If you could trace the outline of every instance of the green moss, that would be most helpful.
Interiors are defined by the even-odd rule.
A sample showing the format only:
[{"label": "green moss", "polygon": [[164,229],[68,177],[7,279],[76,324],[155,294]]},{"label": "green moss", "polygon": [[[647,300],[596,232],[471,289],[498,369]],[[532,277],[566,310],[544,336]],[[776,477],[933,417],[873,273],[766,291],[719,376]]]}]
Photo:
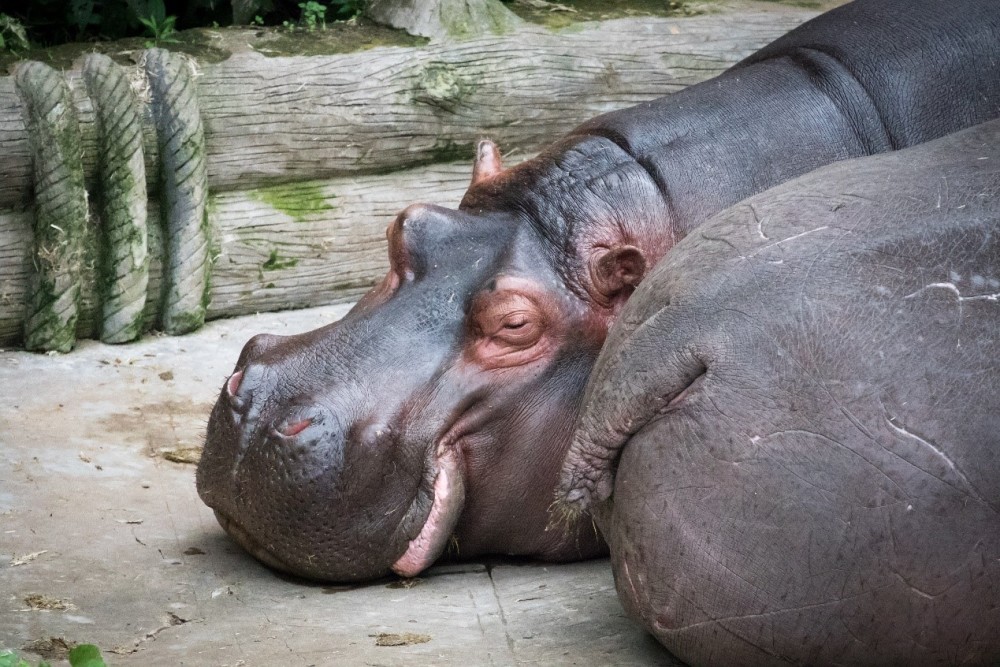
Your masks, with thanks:
[{"label": "green moss", "polygon": [[188,312],[175,314],[171,318],[171,335],[179,335],[197,330],[205,323],[205,314],[202,310],[201,312]]},{"label": "green moss", "polygon": [[554,30],[572,29],[581,22],[596,21],[630,17],[651,16],[689,16],[702,13],[707,0],[700,0],[696,2],[689,0],[553,0],[553,4],[566,9],[553,11],[551,7],[534,7],[527,3],[512,3],[508,6],[516,14],[527,21],[543,25]]},{"label": "green moss", "polygon": [[329,23],[325,30],[308,31],[301,29],[269,29],[256,31],[250,45],[255,50],[268,57],[307,55],[308,56],[358,52],[381,46],[398,46],[409,47],[426,45],[430,40],[410,35],[404,31],[382,26],[370,21],[359,18],[350,23],[344,22]]},{"label": "green moss", "polygon": [[284,184],[267,187],[251,191],[251,197],[287,215],[297,222],[305,222],[308,218],[329,210],[334,209],[328,200],[334,197],[325,195],[320,185],[314,182]]},{"label": "green moss", "polygon": [[261,266],[262,270],[267,271],[280,270],[288,268],[292,268],[297,265],[299,260],[296,258],[284,258],[280,257],[276,249],[272,249],[268,258]]},{"label": "green moss", "polygon": [[431,63],[423,70],[417,80],[412,96],[413,101],[438,107],[447,111],[452,111],[473,95],[475,87],[469,77],[463,75],[462,71],[453,65],[446,63]]},{"label": "green moss", "polygon": [[29,133],[35,172],[34,261],[36,270],[32,278],[23,342],[27,349],[69,351],[74,345],[80,298],[80,284],[85,258],[88,218],[78,122],[68,87],[59,73],[39,63],[27,63],[17,75],[17,87],[27,110]]},{"label": "green moss", "polygon": [[[177,42],[165,45],[169,50],[193,56],[201,63],[221,62],[236,52],[253,50],[267,56],[318,55],[357,52],[380,46],[423,46],[430,40],[418,37],[362,19],[351,22],[329,22],[325,30],[309,31],[276,27],[258,28],[235,26],[224,28],[200,28],[182,31],[175,34]],[[0,72],[6,71],[15,63],[22,60],[38,60],[58,69],[69,69],[75,60],[85,54],[93,52],[106,54],[121,65],[134,67],[136,55],[146,48],[147,37],[133,37],[114,41],[69,43],[46,48],[35,48],[13,54],[5,51],[0,53]]]}]

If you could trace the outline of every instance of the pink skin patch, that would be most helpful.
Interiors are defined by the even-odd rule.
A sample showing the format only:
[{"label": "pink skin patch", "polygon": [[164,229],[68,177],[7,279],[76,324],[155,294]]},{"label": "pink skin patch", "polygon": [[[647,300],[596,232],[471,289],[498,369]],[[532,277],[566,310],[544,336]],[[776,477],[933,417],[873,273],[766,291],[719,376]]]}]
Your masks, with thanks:
[{"label": "pink skin patch", "polygon": [[299,422],[285,426],[284,428],[278,429],[278,432],[287,437],[292,437],[300,433],[312,424],[312,419],[306,419]]},{"label": "pink skin patch", "polygon": [[239,389],[243,376],[243,371],[236,371],[229,379],[227,383],[227,389],[230,396],[235,396]]},{"label": "pink skin patch", "polygon": [[428,567],[441,555],[456,525],[464,504],[464,482],[460,468],[459,455],[455,448],[449,448],[438,457],[438,470],[433,489],[434,496],[432,508],[418,536],[411,541],[405,553],[390,568],[397,574],[403,577],[414,577]]}]

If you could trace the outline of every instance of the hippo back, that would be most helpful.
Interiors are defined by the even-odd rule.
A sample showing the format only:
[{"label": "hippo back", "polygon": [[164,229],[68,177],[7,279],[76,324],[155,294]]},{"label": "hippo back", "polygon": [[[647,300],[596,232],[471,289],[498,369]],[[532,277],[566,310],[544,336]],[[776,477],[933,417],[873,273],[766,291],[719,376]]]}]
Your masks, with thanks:
[{"label": "hippo back", "polygon": [[679,244],[637,290],[610,334],[589,381],[577,433],[565,465],[561,497],[580,506],[613,492],[595,514],[610,547],[618,592],[627,610],[678,656],[694,664],[998,664],[1000,660],[1000,350],[1000,120],[905,151],[839,163],[763,193],[717,215]]}]

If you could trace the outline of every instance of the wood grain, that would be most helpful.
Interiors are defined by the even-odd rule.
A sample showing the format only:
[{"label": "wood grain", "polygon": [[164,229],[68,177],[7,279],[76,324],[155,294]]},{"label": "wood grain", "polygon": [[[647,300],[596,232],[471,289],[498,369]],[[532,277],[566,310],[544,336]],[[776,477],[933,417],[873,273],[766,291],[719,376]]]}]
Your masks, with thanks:
[{"label": "wood grain", "polygon": [[[206,136],[210,189],[219,192],[272,183],[331,178],[351,174],[380,173],[471,156],[475,142],[486,135],[498,141],[503,151],[534,151],[582,121],[600,113],[649,100],[711,77],[816,14],[792,9],[779,12],[731,12],[687,18],[631,18],[579,25],[571,30],[551,32],[532,24],[506,35],[412,47],[383,47],[356,53],[326,56],[271,57],[255,52],[236,54],[220,64],[202,64],[197,84]],[[21,107],[9,78],[0,77],[0,208],[25,207],[30,201],[30,162]],[[86,176],[92,182],[96,168],[93,112],[77,70],[66,72],[79,112]],[[151,126],[145,130],[147,167],[157,154]],[[150,192],[156,191],[156,168],[147,168]]]}]

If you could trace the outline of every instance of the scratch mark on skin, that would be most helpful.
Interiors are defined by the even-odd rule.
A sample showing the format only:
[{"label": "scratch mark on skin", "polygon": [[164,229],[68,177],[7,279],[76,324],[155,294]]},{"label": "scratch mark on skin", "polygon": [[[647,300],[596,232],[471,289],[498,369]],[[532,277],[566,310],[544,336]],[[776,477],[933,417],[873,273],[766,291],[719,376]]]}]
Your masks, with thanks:
[{"label": "scratch mark on skin", "polygon": [[761,252],[788,242],[793,241],[802,237],[828,229],[828,226],[825,225],[820,227],[802,232],[798,234],[785,238],[758,248],[753,254],[755,255]]},{"label": "scratch mark on skin", "polygon": [[765,240],[771,240],[763,231],[763,225],[765,221],[760,218],[757,212],[753,206],[749,204],[749,208],[752,214],[757,225],[757,231],[760,237]]},{"label": "scratch mark on skin", "polygon": [[898,579],[912,591],[919,596],[929,600],[934,600],[936,596],[920,589],[915,586],[898,572],[893,572],[893,575]]},{"label": "scratch mark on skin", "polygon": [[825,602],[814,603],[757,613],[733,615],[700,621],[676,628],[670,628],[674,633],[714,624],[718,624],[728,631],[734,632],[723,624],[728,621],[735,621],[759,618],[766,618],[777,615],[819,609],[841,604],[865,596],[876,597],[878,593],[892,585],[888,584],[877,588],[863,591],[854,595],[847,596]]},{"label": "scratch mark on skin", "polygon": [[[950,469],[957,475],[967,488],[967,490],[958,489],[970,495],[985,506],[991,506],[978,492],[962,471],[941,449],[929,441],[911,432],[901,425],[897,419],[887,413],[885,419],[886,423],[898,434],[904,437],[909,438],[916,442],[935,454]],[[947,484],[946,480],[941,481]]]},{"label": "scratch mark on skin", "polygon": [[629,570],[627,558],[622,558],[622,564],[623,572],[625,580],[628,584],[632,594],[632,599],[638,603],[641,599],[637,590],[632,580]]},{"label": "scratch mark on skin", "polygon": [[955,284],[950,282],[943,282],[939,283],[933,283],[925,286],[914,292],[903,297],[905,299],[911,299],[930,289],[944,289],[953,292],[960,304],[966,301],[989,301],[996,302],[1000,301],[1000,292],[988,294],[969,296],[963,296]]}]

